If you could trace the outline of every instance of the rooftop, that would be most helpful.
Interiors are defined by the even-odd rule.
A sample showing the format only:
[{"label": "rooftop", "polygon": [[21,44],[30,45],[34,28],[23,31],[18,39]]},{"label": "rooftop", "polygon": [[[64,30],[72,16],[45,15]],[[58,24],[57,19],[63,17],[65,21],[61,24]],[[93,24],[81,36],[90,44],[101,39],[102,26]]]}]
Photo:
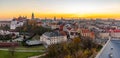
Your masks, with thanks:
[{"label": "rooftop", "polygon": [[61,32],[55,31],[53,32],[46,32],[43,34],[50,37],[59,36],[63,36],[63,34],[59,33]]}]

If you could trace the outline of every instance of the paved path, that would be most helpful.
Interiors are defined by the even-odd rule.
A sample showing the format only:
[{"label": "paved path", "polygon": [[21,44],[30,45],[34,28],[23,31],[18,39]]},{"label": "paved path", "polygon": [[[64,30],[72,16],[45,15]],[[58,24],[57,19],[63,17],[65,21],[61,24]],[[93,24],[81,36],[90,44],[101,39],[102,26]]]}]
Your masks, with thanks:
[{"label": "paved path", "polygon": [[45,55],[46,54],[41,54],[43,55],[39,55],[30,57],[27,58],[40,58],[40,57]]},{"label": "paved path", "polygon": [[[45,52],[42,50],[14,50],[17,52]],[[9,51],[9,49],[6,49],[0,48],[0,50],[7,51]]]}]

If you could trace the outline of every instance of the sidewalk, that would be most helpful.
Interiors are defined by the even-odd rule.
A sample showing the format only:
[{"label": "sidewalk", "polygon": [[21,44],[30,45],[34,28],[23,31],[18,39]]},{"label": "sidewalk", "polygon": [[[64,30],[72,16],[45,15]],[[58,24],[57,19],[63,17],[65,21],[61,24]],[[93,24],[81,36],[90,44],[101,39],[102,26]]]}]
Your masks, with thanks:
[{"label": "sidewalk", "polygon": [[[15,52],[45,52],[42,50],[15,50]],[[9,51],[9,49],[4,49],[0,48],[0,50],[5,51]]]}]

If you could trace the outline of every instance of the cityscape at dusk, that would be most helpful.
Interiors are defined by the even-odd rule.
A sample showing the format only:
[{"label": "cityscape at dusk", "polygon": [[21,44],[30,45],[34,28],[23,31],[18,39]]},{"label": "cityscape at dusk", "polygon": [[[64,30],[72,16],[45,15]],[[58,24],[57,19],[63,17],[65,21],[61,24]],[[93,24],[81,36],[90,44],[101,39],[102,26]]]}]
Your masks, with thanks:
[{"label": "cityscape at dusk", "polygon": [[120,58],[120,0],[0,0],[0,58]]},{"label": "cityscape at dusk", "polygon": [[53,18],[55,16],[58,18],[62,17],[67,18],[77,17],[84,18],[120,18],[120,0],[0,0],[0,19],[10,19],[14,17],[23,16],[27,16],[29,18],[31,17],[31,13],[34,12],[37,18],[45,18],[45,17],[49,18]]}]

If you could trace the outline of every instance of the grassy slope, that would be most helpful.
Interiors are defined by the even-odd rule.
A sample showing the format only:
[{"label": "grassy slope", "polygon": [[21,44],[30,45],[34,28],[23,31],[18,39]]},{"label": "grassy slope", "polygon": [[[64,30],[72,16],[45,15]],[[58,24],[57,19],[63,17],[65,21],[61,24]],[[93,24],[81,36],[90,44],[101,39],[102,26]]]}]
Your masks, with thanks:
[{"label": "grassy slope", "polygon": [[[27,58],[31,56],[39,55],[43,53],[37,52],[15,52],[15,54],[14,58]],[[0,51],[0,58],[11,58],[11,56],[10,52],[6,51]],[[12,58],[13,58],[13,57],[12,56]]]}]

